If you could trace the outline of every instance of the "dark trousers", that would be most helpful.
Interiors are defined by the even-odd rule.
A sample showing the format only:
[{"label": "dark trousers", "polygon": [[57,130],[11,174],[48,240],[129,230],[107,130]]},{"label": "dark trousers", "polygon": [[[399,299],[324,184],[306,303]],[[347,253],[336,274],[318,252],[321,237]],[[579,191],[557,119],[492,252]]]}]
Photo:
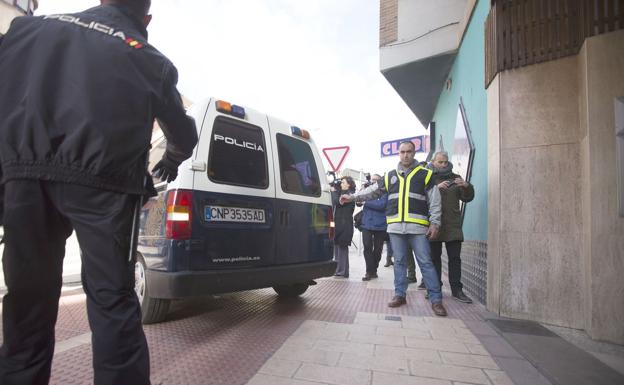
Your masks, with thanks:
[{"label": "dark trousers", "polygon": [[381,257],[384,242],[387,238],[386,231],[379,231],[362,229],[362,240],[364,249],[363,253],[365,258],[366,270],[367,274],[377,274],[377,271]]},{"label": "dark trousers", "polygon": [[8,291],[3,300],[3,344],[0,350],[0,385],[48,384],[55,341],[55,329],[62,278],[62,269],[66,240],[74,228],[82,250],[82,278],[89,322],[92,332],[94,384],[149,384],[149,353],[141,322],[140,306],[134,291],[134,264],[127,261],[132,221],[132,209],[137,197],[77,185],[33,180],[13,180],[5,184],[4,242],[3,267]]},{"label": "dark trousers", "polygon": [[441,265],[442,243],[445,244],[448,257],[448,275],[452,293],[455,293],[463,288],[461,281],[461,247],[462,241],[439,242],[434,241],[430,242],[432,259],[434,265],[441,285],[442,284],[441,277]]}]

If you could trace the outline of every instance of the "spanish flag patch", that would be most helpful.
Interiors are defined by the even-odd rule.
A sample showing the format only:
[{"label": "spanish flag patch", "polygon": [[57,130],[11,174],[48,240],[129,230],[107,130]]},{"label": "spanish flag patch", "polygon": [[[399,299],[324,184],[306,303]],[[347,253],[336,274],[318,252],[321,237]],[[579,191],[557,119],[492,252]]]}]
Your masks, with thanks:
[{"label": "spanish flag patch", "polygon": [[143,46],[140,42],[132,38],[127,38],[125,41],[129,46],[133,48],[138,49],[142,48]]}]

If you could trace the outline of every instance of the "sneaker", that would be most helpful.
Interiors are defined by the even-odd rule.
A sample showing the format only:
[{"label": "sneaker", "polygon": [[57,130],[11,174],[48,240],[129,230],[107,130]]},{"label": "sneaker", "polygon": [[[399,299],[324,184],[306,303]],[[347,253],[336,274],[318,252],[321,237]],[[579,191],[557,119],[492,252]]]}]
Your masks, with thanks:
[{"label": "sneaker", "polygon": [[396,296],[388,303],[388,307],[393,307],[391,308],[399,307],[406,304],[406,298],[404,297]]},{"label": "sneaker", "polygon": [[419,290],[426,290],[426,285],[425,287],[424,281],[416,288]]},{"label": "sneaker", "polygon": [[437,302],[432,304],[432,309],[435,315],[438,316],[442,317],[447,316],[447,312],[445,308],[442,303],[443,302]]},{"label": "sneaker", "polygon": [[467,296],[463,293],[463,290],[460,290],[452,294],[453,298],[458,301],[463,303],[467,303],[468,304],[473,303],[472,299]]}]

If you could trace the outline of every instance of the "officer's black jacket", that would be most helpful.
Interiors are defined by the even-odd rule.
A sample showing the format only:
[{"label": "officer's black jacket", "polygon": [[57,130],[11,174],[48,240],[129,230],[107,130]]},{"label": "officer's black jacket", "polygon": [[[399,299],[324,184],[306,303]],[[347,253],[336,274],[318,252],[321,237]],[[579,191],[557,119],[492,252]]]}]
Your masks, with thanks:
[{"label": "officer's black jacket", "polygon": [[177,71],[170,61],[147,42],[147,32],[141,23],[121,6],[106,5],[69,15],[51,15],[39,17],[22,17],[15,19],[0,44],[0,157],[4,182],[13,179],[38,179],[80,184],[124,193],[143,194],[153,190],[150,177],[148,189],[143,186],[146,169],[145,161],[149,147],[154,118],[158,119],[168,141],[164,157],[178,164],[190,156],[197,141],[196,125],[185,113],[180,96],[176,89]]}]

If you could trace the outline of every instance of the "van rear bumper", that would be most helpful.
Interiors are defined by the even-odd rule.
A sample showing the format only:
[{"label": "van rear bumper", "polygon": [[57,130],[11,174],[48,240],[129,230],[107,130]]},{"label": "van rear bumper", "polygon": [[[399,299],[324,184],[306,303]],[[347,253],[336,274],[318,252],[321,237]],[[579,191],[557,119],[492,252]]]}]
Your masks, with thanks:
[{"label": "van rear bumper", "polygon": [[223,293],[263,288],[286,284],[304,283],[317,278],[331,276],[336,272],[336,261],[324,261],[320,262],[239,269],[199,271],[166,272],[148,269],[146,273],[148,294],[153,298],[172,299]]}]

